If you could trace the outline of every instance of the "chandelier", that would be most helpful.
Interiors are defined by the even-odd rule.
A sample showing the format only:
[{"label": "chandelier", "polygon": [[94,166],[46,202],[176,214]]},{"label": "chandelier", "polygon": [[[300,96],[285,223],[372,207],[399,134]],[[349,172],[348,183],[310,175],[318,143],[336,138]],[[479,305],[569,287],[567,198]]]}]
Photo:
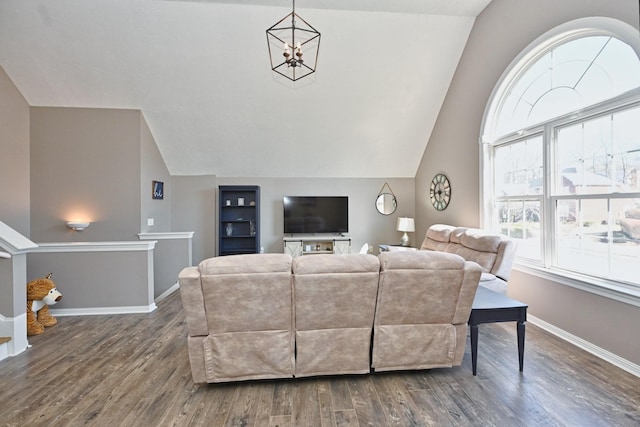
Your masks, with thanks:
[{"label": "chandelier", "polygon": [[320,42],[320,33],[295,12],[295,0],[293,0],[292,12],[266,30],[270,61],[272,70],[277,73],[293,81],[298,80],[315,72],[316,68]]}]

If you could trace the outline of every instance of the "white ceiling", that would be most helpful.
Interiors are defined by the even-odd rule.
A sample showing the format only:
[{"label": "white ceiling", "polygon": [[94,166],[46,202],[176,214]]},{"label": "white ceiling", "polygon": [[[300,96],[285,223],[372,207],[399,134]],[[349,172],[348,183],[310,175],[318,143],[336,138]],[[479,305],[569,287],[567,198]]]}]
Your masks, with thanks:
[{"label": "white ceiling", "polygon": [[270,70],[265,30],[291,11],[290,0],[90,0],[1,0],[0,5],[0,63],[32,106],[54,106],[141,109],[172,175],[212,174],[223,177],[410,177],[414,176],[474,21],[491,0],[297,0],[296,12],[323,34],[316,73],[293,84],[278,77]]}]

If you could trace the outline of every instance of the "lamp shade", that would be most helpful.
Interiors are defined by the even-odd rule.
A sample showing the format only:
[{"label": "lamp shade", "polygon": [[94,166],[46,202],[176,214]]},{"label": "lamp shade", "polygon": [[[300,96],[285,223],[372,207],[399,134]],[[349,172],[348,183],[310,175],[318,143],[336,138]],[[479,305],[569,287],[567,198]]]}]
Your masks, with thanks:
[{"label": "lamp shade", "polygon": [[399,217],[397,220],[397,231],[408,232],[414,232],[415,230],[415,225],[414,220],[413,218],[403,217]]}]

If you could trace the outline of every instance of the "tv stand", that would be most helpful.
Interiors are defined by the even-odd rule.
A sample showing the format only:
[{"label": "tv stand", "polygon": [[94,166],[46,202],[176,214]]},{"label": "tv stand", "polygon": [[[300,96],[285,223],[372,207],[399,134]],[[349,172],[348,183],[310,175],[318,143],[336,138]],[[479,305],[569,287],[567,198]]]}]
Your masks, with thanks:
[{"label": "tv stand", "polygon": [[349,237],[340,234],[338,235],[292,235],[284,237],[284,253],[288,254],[294,257],[305,255],[322,254],[346,254],[350,253],[351,241]]}]

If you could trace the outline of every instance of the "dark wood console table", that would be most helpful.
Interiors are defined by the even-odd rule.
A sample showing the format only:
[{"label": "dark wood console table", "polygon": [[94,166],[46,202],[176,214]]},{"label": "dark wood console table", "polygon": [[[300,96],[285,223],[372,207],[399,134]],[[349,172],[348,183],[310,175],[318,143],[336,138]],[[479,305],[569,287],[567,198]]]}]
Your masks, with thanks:
[{"label": "dark wood console table", "polygon": [[471,340],[472,368],[474,377],[477,372],[478,325],[483,323],[506,322],[513,321],[517,322],[517,335],[518,345],[519,367],[520,372],[523,372],[524,353],[525,331],[526,316],[528,305],[478,285],[478,287],[475,298],[473,303],[469,321]]}]

